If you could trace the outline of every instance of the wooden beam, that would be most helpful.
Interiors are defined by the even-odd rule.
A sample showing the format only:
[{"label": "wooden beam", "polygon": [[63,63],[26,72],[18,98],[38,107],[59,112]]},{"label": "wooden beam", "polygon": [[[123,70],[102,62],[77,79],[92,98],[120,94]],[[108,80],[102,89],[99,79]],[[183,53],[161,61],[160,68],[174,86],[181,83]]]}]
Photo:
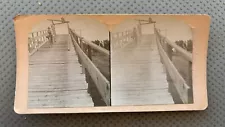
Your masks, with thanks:
[{"label": "wooden beam", "polygon": [[157,44],[159,51],[161,57],[164,65],[166,69],[166,70],[168,73],[173,82],[173,84],[177,91],[183,103],[189,103],[189,100],[190,88],[187,84],[186,82],[180,74],[174,65],[165,51],[162,46],[160,42],[157,42]]},{"label": "wooden beam", "polygon": [[165,40],[169,45],[175,49],[180,53],[181,53],[181,55],[185,57],[188,61],[192,62],[192,53],[189,52],[185,50],[173,42],[172,42],[167,38],[162,35],[157,29],[154,30],[158,33],[155,34],[158,34],[161,38],[165,39]]},{"label": "wooden beam", "polygon": [[108,56],[110,55],[110,52],[107,50],[89,41],[80,36],[74,31],[73,32],[77,37],[82,38],[84,42],[92,48],[102,53],[103,53]]},{"label": "wooden beam", "polygon": [[53,25],[65,24],[66,23],[70,23],[68,22],[64,22],[62,23],[56,23]]},{"label": "wooden beam", "polygon": [[56,21],[61,22],[63,21],[59,20],[48,19],[46,20],[52,21]]},{"label": "wooden beam", "polygon": [[[96,85],[99,92],[100,92],[101,96],[106,104],[106,105],[110,106],[110,83],[106,78],[99,70],[89,58],[82,50],[76,41],[73,35],[71,34],[73,33],[70,33],[75,50],[76,51],[78,55],[81,60],[81,64],[86,68],[90,75]],[[72,32],[71,30],[70,32]]]}]

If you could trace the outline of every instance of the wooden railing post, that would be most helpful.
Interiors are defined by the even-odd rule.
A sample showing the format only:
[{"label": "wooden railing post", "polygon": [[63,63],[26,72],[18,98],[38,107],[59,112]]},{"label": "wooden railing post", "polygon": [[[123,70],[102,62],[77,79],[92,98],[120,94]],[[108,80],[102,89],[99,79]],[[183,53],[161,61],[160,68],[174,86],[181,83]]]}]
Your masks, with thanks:
[{"label": "wooden railing post", "polygon": [[[71,44],[70,40],[70,36],[69,36],[68,37],[67,46],[69,52],[70,50],[70,44]],[[69,24],[67,23],[68,34],[68,36],[70,32]]]},{"label": "wooden railing post", "polygon": [[47,36],[46,38],[47,31],[44,31],[45,35],[45,43],[47,40]]},{"label": "wooden railing post", "polygon": [[110,99],[109,96],[110,92],[109,94],[107,91],[109,88],[109,82],[106,78],[98,69],[98,67],[96,67],[92,61],[93,50],[96,50],[109,56],[109,52],[105,49],[101,47],[97,46],[93,43],[86,40],[80,36],[76,34],[77,33],[71,31],[73,44],[74,44],[75,51],[77,52],[79,62],[80,62],[82,69],[83,73],[85,73],[86,81],[88,84],[88,88],[87,90],[89,94],[90,94],[95,105],[99,105],[103,106],[110,105],[108,98],[109,99]]},{"label": "wooden railing post", "polygon": [[[39,38],[36,39],[37,47],[39,47]],[[36,37],[38,37],[39,36],[37,31],[36,33]],[[38,49],[37,50],[38,52]]]},{"label": "wooden railing post", "polygon": [[92,50],[90,46],[88,44],[87,48],[88,54],[89,59],[92,60]]},{"label": "wooden railing post", "polygon": [[[88,78],[88,91],[92,96],[92,90],[94,86],[94,83],[89,73],[86,73],[86,74]],[[87,54],[88,58],[92,61],[92,53],[91,48],[88,44],[87,49]]]},{"label": "wooden railing post", "polygon": [[[160,54],[160,56],[161,60],[165,63],[163,63],[166,69],[167,79],[169,86],[168,91],[173,94],[172,95],[175,102],[176,103],[193,103],[192,75],[192,54],[179,47],[174,43],[170,41],[166,38],[161,35],[157,29],[155,29],[156,38]],[[185,56],[183,57],[187,60],[188,64],[187,70],[185,70],[187,75],[185,79],[182,75],[181,75],[179,71],[176,67],[173,62],[173,52],[172,48],[173,48],[178,52],[179,52],[181,56]]]},{"label": "wooden railing post", "polygon": [[42,41],[44,42],[45,41],[44,32],[43,30],[42,32]]},{"label": "wooden railing post", "polygon": [[31,42],[32,44],[30,37],[28,37],[28,51],[31,52]]},{"label": "wooden railing post", "polygon": [[166,43],[165,47],[166,45],[166,51],[168,56],[171,61],[172,61],[172,48],[166,41],[165,45]]},{"label": "wooden railing post", "polygon": [[[77,36],[73,36],[75,37],[75,42],[76,40],[75,44],[76,42],[80,47],[80,41],[81,41]],[[79,55],[78,56],[78,61],[81,65],[81,59]]]},{"label": "wooden railing post", "polygon": [[[78,40],[80,41],[80,46],[83,52],[84,50],[85,52],[84,45],[83,38],[79,38]],[[85,70],[84,65],[81,64],[82,68],[82,74],[85,74]]]},{"label": "wooden railing post", "polygon": [[190,89],[188,89],[188,103],[193,103],[193,93],[192,80],[192,62],[188,61],[187,75],[187,84],[189,85]]},{"label": "wooden railing post", "polygon": [[[34,39],[34,33],[32,33],[31,36],[32,36],[31,39],[32,44],[32,48],[35,48],[34,45],[35,47],[35,43],[33,37]],[[33,50],[34,49],[32,49],[32,50]]]},{"label": "wooden railing post", "polygon": [[[173,92],[175,88],[174,87],[172,84],[173,84],[172,79],[168,71],[166,71],[167,76],[167,80],[169,84],[168,85],[168,91],[171,93],[175,93]],[[166,41],[165,43],[165,47],[166,49],[165,50],[169,59],[170,59],[171,62],[172,60],[172,51],[173,53],[172,48]]]}]

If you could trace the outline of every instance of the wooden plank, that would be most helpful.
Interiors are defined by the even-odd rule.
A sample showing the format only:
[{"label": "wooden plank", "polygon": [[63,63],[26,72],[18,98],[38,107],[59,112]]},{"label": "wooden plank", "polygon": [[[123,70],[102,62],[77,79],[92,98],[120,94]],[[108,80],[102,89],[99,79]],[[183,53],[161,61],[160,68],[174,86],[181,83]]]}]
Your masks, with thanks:
[{"label": "wooden plank", "polygon": [[78,38],[82,38],[83,42],[81,43],[84,43],[90,46],[91,48],[96,50],[102,53],[103,53],[108,56],[110,55],[109,50],[107,50],[89,41],[80,36],[74,31],[70,30],[71,33],[72,31],[71,36],[72,34],[72,33],[76,35]]},{"label": "wooden plank", "polygon": [[161,104],[174,104],[173,99],[171,95],[168,91],[168,84],[166,75],[165,70],[163,65],[160,61],[160,58],[155,39],[154,35],[145,35],[141,37],[141,43],[132,42],[127,46],[120,50],[115,54],[112,54],[111,59],[111,76],[112,74],[111,85],[112,89],[111,96],[112,97],[111,101],[112,105],[138,105]]},{"label": "wooden plank", "polygon": [[[72,51],[67,51],[67,40],[68,36],[61,35],[63,36],[57,36],[56,41],[53,45],[53,47],[49,48],[42,47],[33,55],[29,59],[30,63],[29,68],[29,76],[28,99],[29,99],[28,106],[30,108],[35,108],[42,107],[40,108],[49,107],[66,107],[89,106],[94,106],[92,99],[87,92],[87,84],[85,80],[85,75],[81,73],[81,66],[78,62],[77,56],[74,50]],[[57,50],[61,48],[63,50]]]}]

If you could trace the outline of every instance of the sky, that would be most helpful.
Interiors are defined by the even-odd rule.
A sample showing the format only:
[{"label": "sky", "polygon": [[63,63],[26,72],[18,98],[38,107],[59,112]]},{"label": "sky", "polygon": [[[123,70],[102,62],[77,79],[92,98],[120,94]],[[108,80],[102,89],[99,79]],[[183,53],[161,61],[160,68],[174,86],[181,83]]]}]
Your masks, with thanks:
[{"label": "sky", "polygon": [[[191,28],[186,24],[180,21],[176,20],[175,19],[161,16],[155,16],[151,18],[153,19],[151,20],[156,21],[156,28],[160,29],[163,35],[165,35],[168,39],[172,41],[181,40],[185,40],[192,39],[192,35]],[[114,27],[114,32],[121,32],[127,30],[125,29],[130,29],[136,26],[138,23],[135,18],[131,20],[128,20],[123,22],[115,28]],[[153,34],[154,32],[154,26],[153,24],[149,24],[147,25],[143,25],[142,28],[142,33],[145,34]],[[148,17],[139,17],[138,19],[148,19]]]},{"label": "sky", "polygon": [[[69,26],[73,29],[79,34],[80,34],[88,40],[90,41],[99,39],[100,40],[108,39],[108,30],[106,26],[98,21],[90,18],[84,17],[78,17],[80,18],[75,18],[65,19],[69,21],[70,21]],[[153,16],[152,19],[157,22],[156,23],[156,28],[162,30],[162,34],[167,36],[168,39],[172,41],[181,40],[185,40],[192,39],[192,33],[190,27],[186,24],[180,21],[176,20],[175,19],[161,16]],[[114,28],[112,32],[113,33],[117,32],[121,32],[129,29],[133,29],[133,27],[136,27],[137,23],[136,19],[129,19],[124,21],[115,27]],[[32,31],[38,31],[43,30],[50,26],[51,22],[46,20],[42,22],[36,26],[33,27]],[[57,25],[56,28],[56,33],[59,34],[68,34],[68,30],[66,26],[66,24],[62,25]],[[150,25],[146,25],[142,26],[142,33],[147,34],[153,34],[153,26],[151,23]],[[138,17],[138,19],[146,19],[149,17]]]},{"label": "sky", "polygon": [[[69,26],[76,31],[76,33],[80,35],[81,34],[86,39],[90,41],[93,40],[98,40],[96,39],[103,40],[107,39],[109,38],[108,34],[109,35],[107,27],[103,24],[96,20],[90,19],[91,18],[79,17],[81,18],[67,19],[65,20],[70,21]],[[44,21],[39,24],[39,25],[34,27],[32,30],[33,32],[36,31],[43,30],[50,26],[51,24],[51,22],[49,21]],[[56,25],[56,34],[68,34],[67,24],[62,24],[60,25]]]}]

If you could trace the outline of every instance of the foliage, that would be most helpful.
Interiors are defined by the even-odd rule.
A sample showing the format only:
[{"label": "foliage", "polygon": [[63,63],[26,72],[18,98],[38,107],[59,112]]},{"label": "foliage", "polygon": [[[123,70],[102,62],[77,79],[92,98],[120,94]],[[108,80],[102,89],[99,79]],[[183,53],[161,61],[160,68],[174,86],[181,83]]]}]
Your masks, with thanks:
[{"label": "foliage", "polygon": [[95,40],[91,42],[93,42],[93,43],[99,46],[108,50],[110,50],[110,44],[109,40],[105,40],[101,41],[97,40]]},{"label": "foliage", "polygon": [[176,44],[182,48],[190,52],[192,52],[193,48],[193,44],[192,40],[182,41],[184,40],[179,40],[174,42],[176,43]]}]

